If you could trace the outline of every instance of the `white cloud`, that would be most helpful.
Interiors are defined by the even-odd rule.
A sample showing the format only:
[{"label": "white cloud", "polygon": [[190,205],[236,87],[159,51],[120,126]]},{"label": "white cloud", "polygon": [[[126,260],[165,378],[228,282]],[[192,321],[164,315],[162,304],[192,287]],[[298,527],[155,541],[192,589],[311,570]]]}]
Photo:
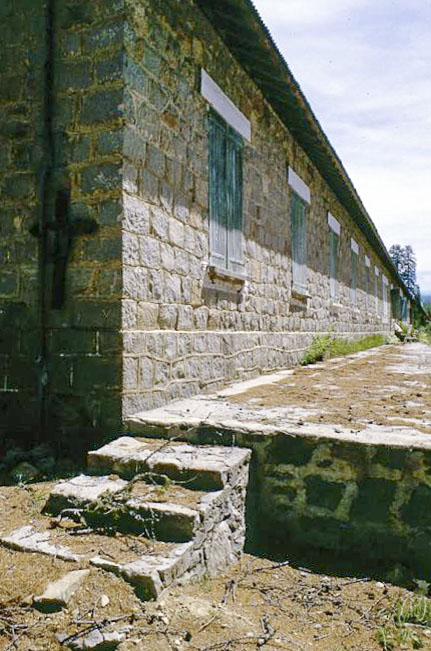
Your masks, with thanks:
[{"label": "white cloud", "polygon": [[337,152],[388,248],[394,243],[411,244],[417,254],[419,275],[423,291],[431,291],[431,193],[430,189],[431,133],[431,49],[428,44],[431,27],[431,0],[379,0],[378,4],[369,0],[253,0],[305,94],[324,130]]},{"label": "white cloud", "polygon": [[356,8],[370,4],[370,0],[314,0],[310,1],[302,0],[252,0],[265,22],[270,23],[269,17],[272,17],[277,21],[278,29],[282,28],[293,29],[297,26],[321,25],[323,23],[329,22],[341,14],[344,14],[353,8]]}]

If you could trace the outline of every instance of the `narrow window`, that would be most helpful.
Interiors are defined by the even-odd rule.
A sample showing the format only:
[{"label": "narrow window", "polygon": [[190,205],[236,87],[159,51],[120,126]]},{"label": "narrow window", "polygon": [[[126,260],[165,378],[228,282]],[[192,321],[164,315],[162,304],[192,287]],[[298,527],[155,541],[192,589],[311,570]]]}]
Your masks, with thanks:
[{"label": "narrow window", "polygon": [[358,245],[352,237],[351,242],[351,297],[352,305],[356,306],[357,302],[357,295],[358,273],[358,265],[359,249]]},{"label": "narrow window", "polygon": [[375,269],[374,289],[375,306],[376,314],[378,314],[378,282],[379,270],[376,266]]},{"label": "narrow window", "polygon": [[387,293],[387,284],[388,282],[386,276],[382,274],[382,314],[383,320],[386,320],[388,315],[388,309],[387,311],[388,306]]},{"label": "narrow window", "polygon": [[300,291],[306,292],[307,273],[306,260],[307,256],[306,225],[306,204],[295,191],[292,191],[291,200],[291,239],[292,261],[292,272],[293,284],[297,286]]},{"label": "narrow window", "polygon": [[209,205],[210,227],[210,264],[242,274],[244,269],[243,254],[243,207],[242,156],[243,142],[241,136],[220,117],[212,111],[209,117]]},{"label": "narrow window", "polygon": [[370,304],[370,295],[369,297],[370,291],[370,259],[367,255],[364,258],[365,267],[364,268],[364,286],[366,306],[368,308]]},{"label": "narrow window", "polygon": [[338,284],[337,280],[338,276],[338,252],[340,229],[340,223],[328,212],[329,240],[330,257],[329,260],[329,279],[330,297],[332,300],[336,299],[338,291]]}]

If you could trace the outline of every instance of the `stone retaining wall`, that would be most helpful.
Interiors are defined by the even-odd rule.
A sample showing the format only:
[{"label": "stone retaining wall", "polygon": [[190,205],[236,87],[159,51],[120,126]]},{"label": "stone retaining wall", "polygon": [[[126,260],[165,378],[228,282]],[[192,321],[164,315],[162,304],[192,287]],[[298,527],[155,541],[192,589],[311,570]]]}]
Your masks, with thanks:
[{"label": "stone retaining wall", "polygon": [[[265,547],[288,555],[294,549],[299,549],[304,556],[312,549],[332,553],[335,560],[338,556],[348,556],[353,564],[364,566],[376,564],[386,567],[400,563],[415,577],[431,578],[431,445],[427,442],[402,445],[393,441],[388,433],[386,442],[378,441],[372,434],[351,436],[332,434],[315,436],[303,435],[299,432],[265,434],[249,431],[238,431],[203,424],[199,426],[165,426],[155,423],[153,427],[145,425],[145,435],[173,437],[198,443],[241,446],[253,449],[250,475],[247,518],[250,549]],[[136,424],[130,422],[130,432],[136,430]]]},{"label": "stone retaining wall", "polygon": [[294,438],[278,435],[266,446],[260,470],[262,474],[259,501],[260,518],[279,534],[280,539],[300,547],[304,545],[344,553],[359,553],[362,560],[380,561],[384,564],[401,562],[420,575],[431,576],[431,450],[419,450],[331,441],[320,441]]}]

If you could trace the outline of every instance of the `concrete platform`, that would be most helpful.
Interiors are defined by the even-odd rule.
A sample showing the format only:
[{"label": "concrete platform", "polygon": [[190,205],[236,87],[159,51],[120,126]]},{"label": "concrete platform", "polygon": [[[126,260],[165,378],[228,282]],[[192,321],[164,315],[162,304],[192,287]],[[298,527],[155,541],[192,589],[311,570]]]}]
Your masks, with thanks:
[{"label": "concrete platform", "polygon": [[[431,347],[420,343],[401,346],[384,346],[343,358],[337,358],[308,367],[303,367],[259,377],[249,381],[236,383],[221,391],[208,395],[198,395],[189,399],[177,401],[160,408],[134,414],[126,419],[128,432],[133,435],[176,437],[186,440],[205,442],[205,433],[209,444],[217,441],[213,434],[217,431],[223,444],[244,442],[248,435],[271,436],[281,433],[309,438],[348,441],[358,443],[422,449],[431,449]],[[365,387],[371,387],[370,395],[365,397],[371,418],[353,417],[346,427],[345,419],[334,419],[328,407],[328,396],[341,406],[346,402],[346,411],[358,402]],[[390,416],[385,415],[384,424],[374,417],[378,405],[395,394],[405,398]],[[298,381],[302,382],[305,375],[304,399],[295,401],[294,389]],[[347,391],[345,380],[347,374],[355,377],[356,389]],[[278,403],[287,403],[273,406],[272,394],[276,391],[281,394]],[[425,412],[419,417],[406,413],[406,409]],[[321,391],[311,400],[307,400],[307,391]]]}]

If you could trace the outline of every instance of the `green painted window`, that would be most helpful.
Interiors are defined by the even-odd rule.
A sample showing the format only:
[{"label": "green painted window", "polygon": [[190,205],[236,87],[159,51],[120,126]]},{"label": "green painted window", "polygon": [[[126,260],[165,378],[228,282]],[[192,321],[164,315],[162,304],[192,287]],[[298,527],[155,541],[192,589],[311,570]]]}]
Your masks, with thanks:
[{"label": "green painted window", "polygon": [[242,274],[244,269],[243,254],[243,199],[242,154],[243,144],[242,137],[215,113],[211,112],[209,116],[209,208],[210,230],[210,263],[216,266],[231,270],[233,272]]},{"label": "green painted window", "polygon": [[330,295],[331,299],[335,299],[337,295],[337,288],[338,266],[338,247],[339,237],[337,233],[330,229],[329,233],[330,255]]},{"label": "green painted window", "polygon": [[369,266],[365,263],[364,270],[364,285],[365,295],[367,306],[369,305],[369,301],[370,283],[370,270]]},{"label": "green painted window", "polygon": [[378,274],[375,274],[374,286],[374,290],[375,306],[376,314],[378,314],[379,297],[378,296]]},{"label": "green painted window", "polygon": [[292,274],[293,284],[305,291],[307,278],[307,269],[306,265],[307,253],[306,226],[306,203],[292,189],[291,196],[290,216],[291,218],[291,242],[292,264]]},{"label": "green painted window", "polygon": [[353,305],[356,305],[357,301],[357,295],[358,273],[358,255],[355,251],[351,250],[351,300]]}]

